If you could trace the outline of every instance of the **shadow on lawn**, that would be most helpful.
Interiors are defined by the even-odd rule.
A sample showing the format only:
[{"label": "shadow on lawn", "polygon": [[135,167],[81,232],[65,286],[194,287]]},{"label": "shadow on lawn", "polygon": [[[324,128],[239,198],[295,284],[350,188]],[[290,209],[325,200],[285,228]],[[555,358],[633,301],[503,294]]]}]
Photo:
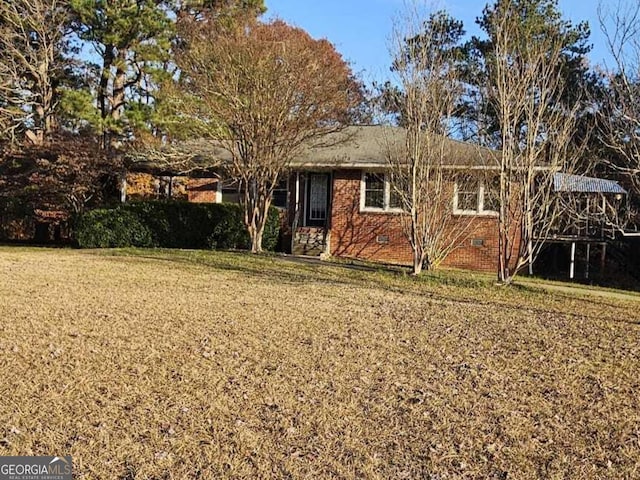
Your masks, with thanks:
[{"label": "shadow on lawn", "polygon": [[[396,294],[421,296],[434,301],[495,308],[506,311],[527,311],[536,315],[561,315],[568,318],[605,320],[640,325],[638,320],[621,318],[612,311],[610,316],[597,316],[538,306],[551,296],[560,299],[586,301],[609,311],[620,306],[596,298],[578,297],[560,292],[550,292],[539,286],[519,285],[500,287],[487,279],[469,278],[458,273],[442,273],[415,278],[407,274],[408,270],[395,266],[388,267],[353,263],[322,261],[318,259],[271,255],[250,255],[244,252],[164,251],[160,250],[153,253],[146,251],[124,249],[109,252],[116,257],[130,257],[185,265],[200,266],[251,276],[267,282],[292,285],[323,284],[334,286],[351,286],[380,288]],[[528,305],[522,304],[523,296],[532,299]]]},{"label": "shadow on lawn", "polygon": [[[332,265],[323,265],[319,263],[285,262],[283,257],[266,255],[262,256],[250,256],[246,253],[236,252],[223,252],[219,255],[205,253],[185,251],[175,252],[159,252],[155,254],[150,254],[128,251],[113,252],[114,256],[128,256],[150,260],[214,268],[218,270],[233,272],[256,277],[274,283],[283,283],[291,285],[297,285],[313,283],[322,283],[332,285],[362,285],[366,283],[366,278],[356,278],[352,275],[342,276],[335,272],[328,272],[326,267]],[[371,273],[371,271],[358,269],[359,273]],[[359,277],[364,277],[364,275],[354,275]]]}]

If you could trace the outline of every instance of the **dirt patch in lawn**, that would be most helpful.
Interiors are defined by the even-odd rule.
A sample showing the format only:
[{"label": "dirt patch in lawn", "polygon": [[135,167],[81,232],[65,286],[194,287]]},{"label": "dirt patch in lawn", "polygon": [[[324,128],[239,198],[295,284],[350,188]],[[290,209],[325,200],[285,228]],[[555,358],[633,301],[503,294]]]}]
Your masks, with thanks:
[{"label": "dirt patch in lawn", "polygon": [[72,455],[77,478],[131,479],[252,478],[498,478],[637,478],[640,474],[640,330],[637,304],[610,299],[586,299],[522,288],[500,289],[471,276],[417,281],[396,273],[349,271],[336,266],[300,265],[271,258],[252,259],[242,255],[187,252],[116,252],[115,256],[92,252],[15,249],[2,248],[0,258],[0,455]]}]

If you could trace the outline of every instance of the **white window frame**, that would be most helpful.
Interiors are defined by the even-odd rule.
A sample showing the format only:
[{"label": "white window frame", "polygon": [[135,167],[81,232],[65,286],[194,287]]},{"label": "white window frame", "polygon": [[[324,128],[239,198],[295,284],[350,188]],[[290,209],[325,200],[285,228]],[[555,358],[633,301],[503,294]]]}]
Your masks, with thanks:
[{"label": "white window frame", "polygon": [[498,212],[493,210],[484,210],[485,188],[485,184],[484,180],[478,179],[477,202],[477,210],[463,210],[458,208],[458,203],[459,199],[458,194],[459,190],[459,186],[457,181],[454,182],[453,209],[454,214],[459,215],[488,216],[498,216]]},{"label": "white window frame", "polygon": [[[390,208],[391,189],[390,176],[387,172],[371,171],[362,171],[361,179],[360,198],[360,212],[379,213],[403,213],[403,208]],[[371,207],[365,205],[366,197],[366,175],[368,174],[380,175],[384,177],[384,188],[383,192],[384,200],[384,204],[383,208]]]}]

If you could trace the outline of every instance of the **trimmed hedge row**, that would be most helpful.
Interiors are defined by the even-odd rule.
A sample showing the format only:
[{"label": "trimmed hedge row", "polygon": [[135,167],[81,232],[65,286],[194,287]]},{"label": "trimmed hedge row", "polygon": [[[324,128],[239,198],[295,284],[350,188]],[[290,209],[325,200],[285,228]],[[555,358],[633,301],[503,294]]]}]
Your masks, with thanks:
[{"label": "trimmed hedge row", "polygon": [[[157,247],[166,248],[207,249],[249,249],[250,239],[243,221],[243,212],[241,206],[236,204],[206,204],[168,201],[146,201],[120,205],[114,208],[97,209],[87,212],[79,218],[75,226],[75,238],[79,247],[84,248]],[[263,249],[274,250],[277,245],[280,227],[279,211],[271,207],[263,238]]]}]

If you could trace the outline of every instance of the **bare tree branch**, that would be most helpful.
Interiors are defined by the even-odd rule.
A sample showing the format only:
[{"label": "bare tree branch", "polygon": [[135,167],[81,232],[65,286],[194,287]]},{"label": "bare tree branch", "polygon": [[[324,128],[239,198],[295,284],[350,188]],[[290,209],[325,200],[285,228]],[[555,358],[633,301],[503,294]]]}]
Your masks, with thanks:
[{"label": "bare tree branch", "polygon": [[442,43],[450,28],[449,17],[443,12],[432,13],[427,19],[415,2],[410,4],[406,17],[395,23],[390,48],[394,63],[395,83],[398,88],[387,93],[387,101],[397,104],[397,109],[402,111],[403,125],[405,129],[404,144],[398,145],[390,139],[384,139],[396,204],[405,212],[401,215],[403,231],[413,250],[413,271],[417,276],[423,268],[436,268],[452,250],[460,246],[472,232],[475,221],[474,216],[455,215],[453,206],[454,180],[451,163],[457,152],[452,152],[453,142],[448,138],[455,124],[455,112],[463,93],[456,49]]},{"label": "bare tree branch", "polygon": [[56,83],[63,70],[60,53],[68,19],[68,7],[65,0],[16,0],[9,2],[0,2],[0,81],[0,134],[7,136],[19,129],[25,129],[34,143],[42,143],[52,132],[55,126],[54,114],[57,107]]},{"label": "bare tree branch", "polygon": [[626,177],[636,193],[640,193],[640,1],[636,0],[620,1],[613,7],[606,8],[601,4],[598,11],[600,25],[606,39],[608,48],[614,62],[614,66],[603,70],[605,93],[593,99],[597,122],[599,138],[608,151],[608,155],[604,155],[602,159],[606,166]]},{"label": "bare tree branch", "polygon": [[489,72],[489,84],[485,92],[497,113],[501,137],[501,153],[498,159],[500,175],[499,248],[499,282],[508,283],[523,267],[532,265],[562,211],[554,200],[553,175],[558,172],[572,172],[582,150],[573,143],[574,128],[580,111],[579,101],[567,105],[560,100],[566,87],[561,71],[563,63],[562,32],[536,32],[536,26],[523,22],[516,8],[509,2],[499,2],[491,15],[491,28],[494,33],[493,48],[488,66]]}]

